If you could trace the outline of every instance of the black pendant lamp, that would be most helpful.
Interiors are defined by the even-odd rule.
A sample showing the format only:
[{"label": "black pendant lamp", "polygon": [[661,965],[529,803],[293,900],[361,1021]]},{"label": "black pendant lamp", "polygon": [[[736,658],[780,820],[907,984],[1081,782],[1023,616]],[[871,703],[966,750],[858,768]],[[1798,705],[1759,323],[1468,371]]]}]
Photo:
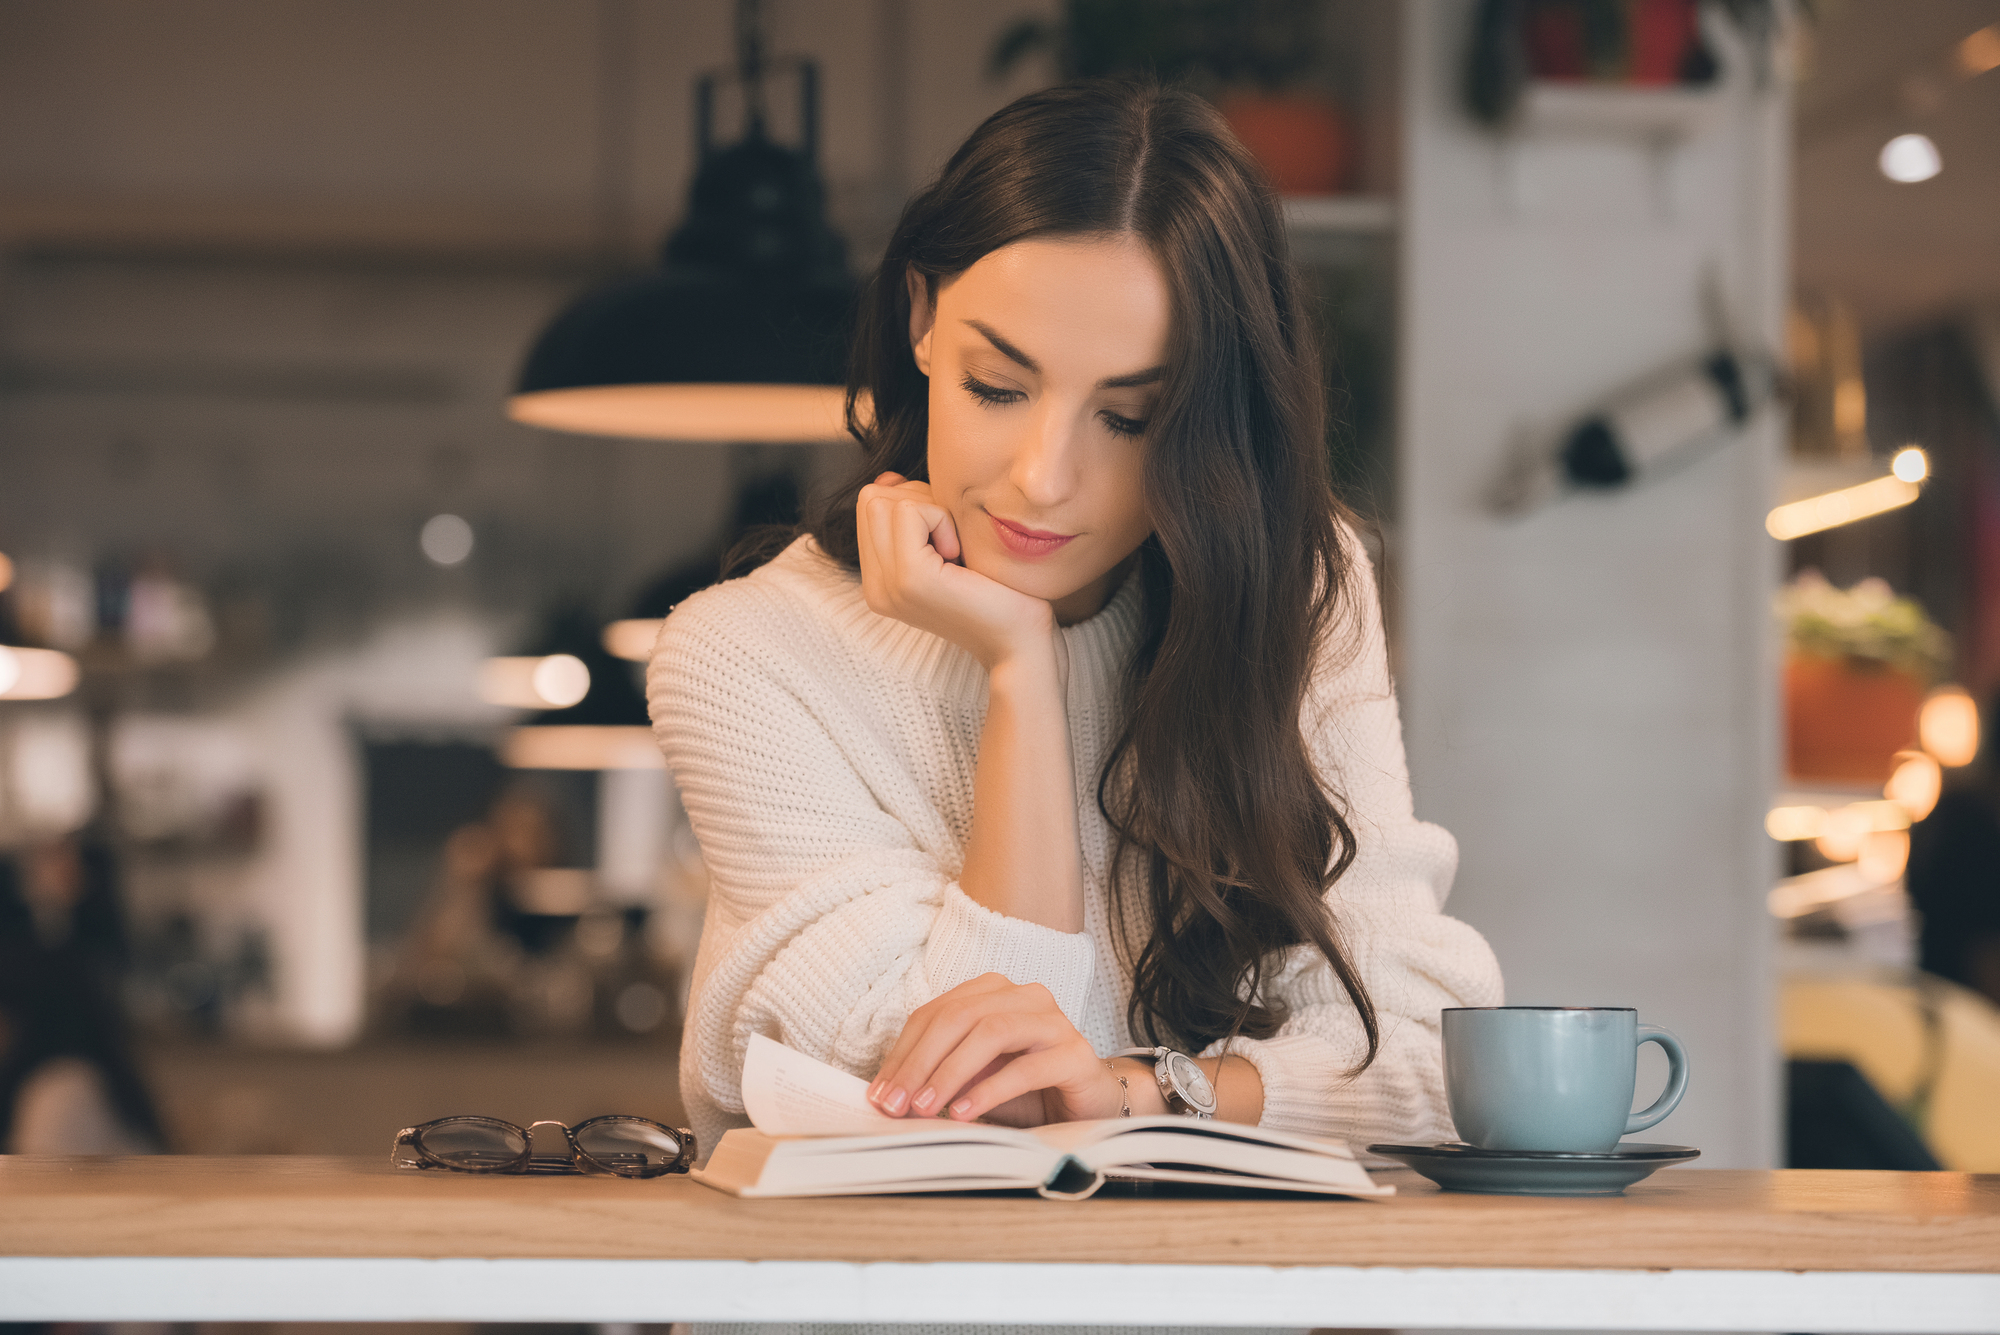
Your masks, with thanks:
[{"label": "black pendant lamp", "polygon": [[817,168],[817,69],[810,61],[796,62],[802,123],[796,148],[772,139],[766,118],[764,44],[755,2],[739,0],[737,71],[746,107],[746,134],[733,145],[717,147],[714,132],[717,75],[703,75],[696,87],[697,166],[685,219],[666,241],[660,270],[588,291],[555,317],[531,349],[508,404],[508,416],[523,423],[566,432],[640,438],[778,443],[841,440],[846,352],[855,288],[846,266],[846,243],[826,222],[824,190]]}]

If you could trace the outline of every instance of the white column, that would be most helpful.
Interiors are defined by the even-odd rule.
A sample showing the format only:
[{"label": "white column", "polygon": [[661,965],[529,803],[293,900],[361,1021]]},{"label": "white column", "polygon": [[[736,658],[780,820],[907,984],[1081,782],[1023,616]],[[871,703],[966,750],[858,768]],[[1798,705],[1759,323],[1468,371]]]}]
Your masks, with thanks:
[{"label": "white column", "polygon": [[1499,952],[1510,1002],[1631,1005],[1687,1041],[1693,1075],[1683,1108],[1644,1138],[1700,1146],[1707,1166],[1765,1166],[1775,1157],[1778,1071],[1765,895],[1776,865],[1760,821],[1774,781],[1776,708],[1769,607],[1779,561],[1761,526],[1781,437],[1775,413],[1681,474],[1623,491],[1576,498],[1517,520],[1486,511],[1481,492],[1520,433],[1551,434],[1627,382],[1712,346],[1701,303],[1704,275],[1717,273],[1745,333],[1779,346],[1785,290],[1787,94],[1759,92],[1737,58],[1708,125],[1672,148],[1635,138],[1494,134],[1462,112],[1459,87],[1474,7],[1472,0],[1406,0],[1400,361],[1402,695],[1419,813],[1456,833],[1463,860],[1450,909],[1483,930]]}]

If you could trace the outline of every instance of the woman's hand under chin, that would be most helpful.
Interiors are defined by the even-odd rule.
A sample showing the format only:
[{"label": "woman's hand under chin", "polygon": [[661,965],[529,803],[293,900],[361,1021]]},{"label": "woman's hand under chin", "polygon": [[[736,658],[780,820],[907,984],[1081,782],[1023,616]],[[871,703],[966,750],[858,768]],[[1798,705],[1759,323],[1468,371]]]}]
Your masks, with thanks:
[{"label": "woman's hand under chin", "polygon": [[943,1115],[958,1121],[985,1120],[1019,1127],[1119,1116],[1126,1099],[1118,1080],[1040,984],[1016,985],[1000,974],[988,973],[950,990],[914,1011],[867,1093],[877,1109],[891,1116],[928,1117]]},{"label": "woman's hand under chin", "polygon": [[933,633],[965,649],[989,670],[1029,654],[1045,654],[1060,643],[1053,608],[1047,601],[1020,592],[958,564],[963,553],[952,515],[932,499],[930,485],[887,471],[860,492],[857,504],[857,536],[864,598],[872,611]]}]

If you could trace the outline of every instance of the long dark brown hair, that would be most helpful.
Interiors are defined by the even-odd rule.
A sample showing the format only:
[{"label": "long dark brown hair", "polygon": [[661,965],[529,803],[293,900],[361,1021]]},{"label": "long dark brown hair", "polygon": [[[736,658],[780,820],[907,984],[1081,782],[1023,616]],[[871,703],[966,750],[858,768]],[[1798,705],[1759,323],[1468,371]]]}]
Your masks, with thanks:
[{"label": "long dark brown hair", "polygon": [[[1173,317],[1165,380],[1147,420],[1143,484],[1154,531],[1138,554],[1145,610],[1128,686],[1129,715],[1098,782],[1097,803],[1120,838],[1112,884],[1129,857],[1144,864],[1143,915],[1118,909],[1119,946],[1135,977],[1127,1021],[1135,1033],[1199,1048],[1227,1035],[1270,1036],[1286,1016],[1264,987],[1273,952],[1309,942],[1329,961],[1368,1032],[1368,1063],[1379,1045],[1376,1012],[1328,909],[1325,894],[1354,859],[1354,834],[1309,755],[1300,716],[1317,658],[1347,606],[1350,565],[1329,473],[1319,355],[1273,192],[1213,107],[1191,93],[1144,83],[1091,79],[1028,95],[988,118],[906,208],[860,306],[846,422],[867,455],[851,483],[831,496],[809,527],[827,554],[858,568],[854,507],[859,489],[884,470],[927,479],[928,382],[912,358],[907,272],[922,274],[931,291],[994,250],[1032,236],[1132,234],[1149,245],[1170,285]],[[1133,921],[1146,923],[1144,944],[1132,950]]]}]

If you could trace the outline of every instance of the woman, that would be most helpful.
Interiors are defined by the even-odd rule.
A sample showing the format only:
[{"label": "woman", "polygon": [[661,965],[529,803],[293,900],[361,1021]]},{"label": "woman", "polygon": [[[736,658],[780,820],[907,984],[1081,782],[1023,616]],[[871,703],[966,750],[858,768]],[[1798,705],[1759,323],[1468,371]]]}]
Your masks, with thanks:
[{"label": "woman", "polygon": [[[681,1061],[683,1095],[703,1146],[742,1120],[741,1060],[757,1032],[870,1079],[870,1098],[887,1115],[998,1119],[1016,1124],[1213,1108],[1216,1117],[1366,1141],[1446,1139],[1437,1012],[1499,1001],[1498,966],[1477,933],[1438,912],[1457,861],[1451,836],[1414,818],[1370,569],[1329,488],[1320,368],[1274,197],[1214,111],[1192,94],[1096,81],[1023,97],[984,123],[904,213],[861,310],[847,418],[867,463],[803,536],[762,569],[687,600],[667,622],[648,672],[652,713],[713,879]],[[1115,1056],[1135,1045],[1196,1056],[1212,1090],[1161,1051]]]}]

